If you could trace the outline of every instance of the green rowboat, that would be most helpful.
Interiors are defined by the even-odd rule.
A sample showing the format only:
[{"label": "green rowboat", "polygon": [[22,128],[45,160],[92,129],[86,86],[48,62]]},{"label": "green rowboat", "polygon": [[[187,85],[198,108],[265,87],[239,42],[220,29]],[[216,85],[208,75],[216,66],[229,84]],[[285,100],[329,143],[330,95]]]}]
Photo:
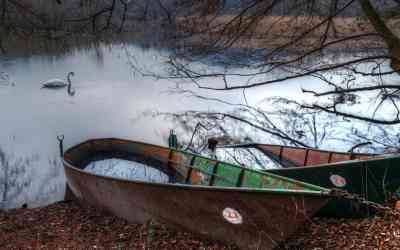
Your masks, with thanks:
[{"label": "green rowboat", "polygon": [[[218,151],[230,148],[235,150],[235,154],[248,154],[257,155],[259,163],[263,161],[255,151],[263,152],[263,156],[268,158],[281,166],[281,168],[269,169],[265,169],[264,171],[295,179],[304,182],[331,189],[340,189],[359,196],[369,201],[382,204],[394,200],[400,199],[400,155],[380,155],[368,154],[346,153],[320,150],[309,148],[303,148],[277,145],[261,144],[246,144],[242,145],[227,145],[217,148]],[[355,216],[368,215],[370,211],[366,208],[347,201],[339,202],[332,200],[318,215],[341,217],[351,217]]]}]

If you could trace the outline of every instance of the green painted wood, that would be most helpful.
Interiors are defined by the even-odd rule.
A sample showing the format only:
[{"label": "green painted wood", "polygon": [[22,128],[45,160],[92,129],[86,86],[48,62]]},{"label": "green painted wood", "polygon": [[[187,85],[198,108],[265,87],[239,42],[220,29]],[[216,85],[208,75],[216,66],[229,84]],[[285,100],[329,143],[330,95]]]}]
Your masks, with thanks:
[{"label": "green painted wood", "polygon": [[[394,155],[353,154],[338,152],[325,151],[314,149],[291,147],[285,147],[284,151],[281,146],[277,145],[259,144],[249,144],[247,145],[239,145],[227,146],[227,148],[252,148],[257,149],[264,153],[267,157],[278,162],[283,153],[286,158],[281,160],[298,160],[295,162],[301,162],[303,153],[305,158],[304,162],[297,166],[293,166],[286,164],[286,167],[278,169],[271,169],[265,170],[265,172],[272,173],[330,189],[341,189],[358,195],[368,200],[379,203],[384,203],[389,201],[400,200],[400,154]],[[328,209],[323,209],[324,215],[343,217],[361,214],[360,211],[364,209],[356,206],[348,201],[336,200],[329,203]],[[345,180],[345,185],[341,186],[336,186],[331,180],[331,176],[339,176]],[[306,166],[301,166],[314,162],[320,162],[322,163]],[[339,156],[344,161],[337,161]],[[361,160],[360,157],[368,157]],[[370,211],[366,210],[367,216]],[[344,156],[348,156],[346,161]],[[287,152],[293,152],[291,155]],[[351,161],[350,158],[356,158]]]},{"label": "green painted wood", "polygon": [[[240,177],[240,173],[243,167],[236,165],[223,162],[218,162],[218,168],[214,174],[214,169],[217,161],[215,160],[196,155],[193,163],[193,172],[196,172],[201,175],[200,182],[196,185],[210,185],[211,177],[214,175],[213,186],[232,187],[236,187]],[[256,189],[261,188],[269,189],[290,190],[315,191],[330,191],[327,189],[312,185],[271,173],[247,169],[245,169],[242,178],[240,187],[252,188]],[[190,153],[179,151],[180,153],[190,155]]]},{"label": "green painted wood", "polygon": [[233,167],[231,167],[232,165],[224,163],[219,163],[216,175],[225,177],[223,178],[225,179],[220,178],[216,178],[214,182],[214,186],[231,187],[233,183],[237,184],[240,176],[241,168]]},{"label": "green painted wood", "polygon": [[[391,199],[400,199],[400,156],[393,156],[385,158],[360,161],[358,160],[315,166],[297,168],[277,169],[267,170],[268,172],[305,182],[331,189],[335,188],[344,190],[350,193],[357,194],[368,200],[379,203],[383,203]],[[358,207],[354,207],[347,202],[339,202],[333,200],[319,213],[323,215],[343,217],[359,214]],[[333,175],[338,175],[342,177],[346,180],[346,185],[342,187],[338,187],[333,184],[330,178]]]}]

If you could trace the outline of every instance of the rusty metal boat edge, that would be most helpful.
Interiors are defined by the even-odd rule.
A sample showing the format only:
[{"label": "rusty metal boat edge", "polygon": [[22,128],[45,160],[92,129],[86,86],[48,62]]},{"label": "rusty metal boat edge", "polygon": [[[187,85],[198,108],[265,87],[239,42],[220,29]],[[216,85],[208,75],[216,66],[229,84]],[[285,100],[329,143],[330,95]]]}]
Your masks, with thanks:
[{"label": "rusty metal boat edge", "polygon": [[[236,245],[242,249],[272,249],[277,246],[292,234],[330,200],[331,196],[329,191],[310,191],[275,189],[266,189],[206,186],[168,183],[154,183],[121,179],[93,174],[83,170],[84,162],[91,155],[109,150],[116,151],[120,146],[125,151],[135,153],[141,153],[145,152],[168,156],[171,152],[171,149],[145,143],[113,138],[89,140],[72,147],[65,152],[63,162],[68,184],[75,196],[79,199],[97,207],[108,211],[133,223],[144,223],[150,220],[155,220],[165,223],[170,226],[183,229],[209,238]],[[232,212],[236,220],[228,220]]]}]

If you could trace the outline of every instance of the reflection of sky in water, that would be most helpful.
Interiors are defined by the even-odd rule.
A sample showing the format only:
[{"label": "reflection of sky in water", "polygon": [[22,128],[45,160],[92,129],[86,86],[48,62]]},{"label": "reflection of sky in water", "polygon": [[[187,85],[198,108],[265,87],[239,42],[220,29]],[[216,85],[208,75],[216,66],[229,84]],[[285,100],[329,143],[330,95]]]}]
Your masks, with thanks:
[{"label": "reflection of sky in water", "polygon": [[130,180],[144,181],[151,182],[164,183],[168,183],[168,176],[160,171],[154,168],[148,166],[144,164],[132,161],[118,159],[112,158],[114,159],[109,159],[91,162],[88,166],[85,167],[85,171],[96,174],[100,175],[113,177]]},{"label": "reflection of sky in water", "polygon": [[273,161],[267,156],[259,150],[255,148],[247,147],[249,148],[216,148],[216,156],[218,160],[228,162],[233,164],[242,165],[247,168],[260,170],[267,169],[276,168],[280,168],[279,164]]},{"label": "reflection of sky in water", "polygon": [[[13,159],[36,157],[28,167],[29,175],[32,179],[29,192],[15,198],[12,204],[16,206],[26,202],[35,205],[48,203],[63,197],[63,171],[54,172],[54,168],[61,169],[61,163],[54,160],[58,158],[58,146],[56,135],[65,134],[65,148],[90,138],[111,137],[119,137],[158,144],[165,144],[164,139],[173,125],[160,118],[141,115],[146,111],[155,111],[174,112],[186,110],[217,110],[222,111],[228,107],[212,103],[185,97],[167,91],[176,86],[174,82],[166,80],[157,80],[134,73],[128,61],[125,47],[118,45],[78,51],[62,57],[36,56],[28,58],[0,59],[0,72],[6,71],[16,86],[0,86],[0,147]],[[275,96],[293,97],[297,99],[306,99],[310,96],[301,94],[301,87],[314,88],[318,81],[308,77],[281,84],[274,84],[246,91],[246,97],[250,104],[259,103],[263,98]],[[163,70],[165,58],[158,51],[152,50],[145,51],[129,45],[128,50],[130,55],[134,56],[135,62],[140,68],[158,72]],[[57,90],[41,89],[41,83],[52,78],[65,79],[69,71],[76,72],[71,82],[77,94],[73,97],[67,95],[66,89]],[[235,103],[240,103],[242,99],[241,91],[230,91],[228,92],[213,92],[213,96]],[[210,94],[211,92],[195,89],[200,94]],[[216,83],[214,79],[207,79],[209,85]],[[55,194],[46,200],[45,196],[50,193]]]},{"label": "reflection of sky in water", "polygon": [[[107,48],[101,48],[103,62],[99,63],[95,52],[91,50],[79,51],[67,56],[56,58],[41,56],[26,58],[11,59],[0,61],[0,70],[8,73],[16,84],[15,86],[0,86],[0,146],[12,159],[28,158],[38,156],[28,167],[29,175],[32,180],[29,194],[26,193],[14,198],[11,206],[19,206],[25,201],[34,206],[51,202],[55,199],[62,199],[64,190],[62,183],[64,179],[62,170],[58,172],[57,181],[47,179],[54,163],[49,163],[58,158],[58,143],[55,137],[60,134],[65,134],[64,149],[90,138],[111,137],[119,137],[165,145],[163,138],[173,126],[161,118],[143,117],[143,112],[156,110],[167,112],[181,111],[187,109],[205,109],[214,108],[216,104],[209,104],[166,92],[176,84],[165,80],[155,80],[151,78],[145,78],[138,74],[133,74],[122,47],[117,46],[111,50]],[[53,90],[40,88],[42,82],[52,78],[58,78],[65,79],[68,71],[74,71],[75,75],[71,80],[76,93],[74,97],[67,96],[66,89]],[[159,53],[153,50],[143,51],[134,47],[129,47],[130,53],[134,55],[138,63],[146,67],[156,70],[161,67],[159,61]],[[47,200],[38,199],[49,192],[41,183],[45,183],[53,187],[55,195]],[[232,98],[233,95],[224,95],[224,98]],[[62,169],[59,161],[58,168]]]},{"label": "reflection of sky in water", "polygon": [[[173,112],[188,109],[205,109],[209,108],[208,104],[174,94],[166,93],[169,88],[174,87],[174,83],[163,80],[156,81],[151,78],[144,78],[137,74],[133,75],[122,48],[117,47],[112,50],[106,48],[102,49],[104,63],[99,65],[93,51],[78,52],[58,59],[52,59],[44,57],[33,57],[29,59],[16,59],[9,65],[1,69],[8,72],[16,83],[15,87],[0,87],[1,106],[0,110],[3,117],[1,127],[0,138],[4,141],[12,136],[14,143],[21,144],[30,150],[35,142],[40,141],[40,145],[46,142],[54,141],[56,135],[62,133],[66,135],[65,144],[69,146],[87,138],[110,136],[121,136],[156,143],[163,143],[155,132],[167,133],[170,128],[167,124],[152,118],[135,119],[144,111],[156,110]],[[68,71],[74,71],[76,76],[72,78],[73,87],[77,94],[73,97],[68,96],[65,90],[40,89],[41,82],[51,78],[58,78],[65,79]],[[145,52],[131,47],[131,53],[136,57],[136,61],[146,67],[154,68],[156,51]],[[223,98],[231,98],[235,95],[224,94]],[[48,147],[43,151],[48,152]]]}]

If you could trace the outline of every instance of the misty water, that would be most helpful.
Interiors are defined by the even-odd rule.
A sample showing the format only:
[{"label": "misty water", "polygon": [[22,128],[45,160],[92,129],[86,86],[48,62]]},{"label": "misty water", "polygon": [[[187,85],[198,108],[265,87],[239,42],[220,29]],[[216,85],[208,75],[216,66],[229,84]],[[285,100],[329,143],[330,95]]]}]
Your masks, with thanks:
[{"label": "misty water", "polygon": [[[18,207],[25,203],[30,207],[45,205],[63,199],[65,188],[65,179],[59,155],[57,136],[64,135],[64,149],[91,138],[116,137],[164,145],[170,129],[174,128],[172,123],[158,116],[149,115],[153,112],[177,112],[187,110],[223,110],[227,108],[214,102],[208,102],[177,93],[173,91],[177,83],[175,81],[144,76],[133,70],[132,63],[155,72],[163,72],[165,66],[166,52],[150,49],[144,50],[136,46],[118,45],[104,45],[91,49],[78,49],[61,56],[42,55],[38,56],[0,58],[0,72],[6,72],[10,77],[10,82],[0,84],[0,157],[9,168],[8,178],[18,180],[8,186],[9,191],[0,208]],[[315,80],[310,78],[304,78],[290,84],[269,85],[268,89],[258,88],[247,92],[247,102],[255,103],[268,96],[285,96],[299,99],[304,98],[301,89],[304,85],[311,86]],[[65,79],[69,71],[76,73],[72,79],[72,86],[76,93],[74,96],[68,96],[66,89],[42,89],[40,84],[49,79],[56,78]],[[218,92],[212,95],[227,101],[238,103],[244,101],[240,91]],[[4,173],[0,174],[0,180],[4,180]],[[4,193],[4,187],[0,187],[0,194]],[[208,94],[205,90],[200,94]],[[213,84],[212,79],[208,84]]]}]

